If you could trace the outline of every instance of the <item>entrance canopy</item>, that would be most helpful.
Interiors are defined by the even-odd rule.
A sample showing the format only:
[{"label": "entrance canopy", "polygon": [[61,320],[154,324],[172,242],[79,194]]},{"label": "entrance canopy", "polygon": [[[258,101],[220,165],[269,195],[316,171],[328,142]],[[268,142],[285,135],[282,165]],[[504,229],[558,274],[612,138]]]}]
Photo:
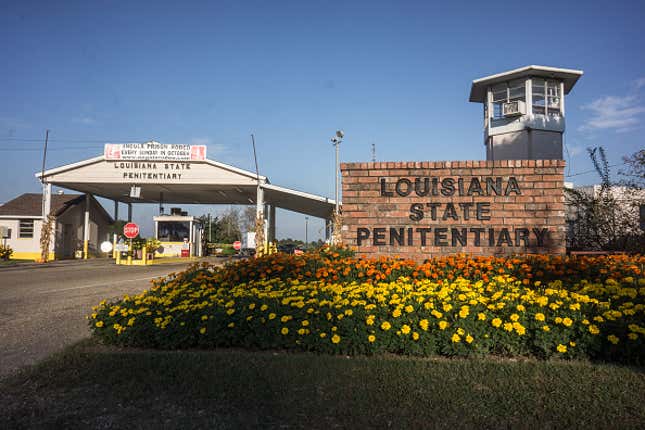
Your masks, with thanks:
[{"label": "entrance canopy", "polygon": [[[76,163],[63,166],[45,171],[44,175],[36,174],[44,183],[125,203],[198,204],[221,204],[258,205],[258,214],[263,212],[262,205],[269,205],[329,220],[334,212],[335,201],[327,198],[270,184],[266,177],[219,162],[207,159],[174,161],[166,160],[127,160],[111,159],[106,150],[106,154]],[[132,187],[140,188],[139,198],[132,197]]]}]

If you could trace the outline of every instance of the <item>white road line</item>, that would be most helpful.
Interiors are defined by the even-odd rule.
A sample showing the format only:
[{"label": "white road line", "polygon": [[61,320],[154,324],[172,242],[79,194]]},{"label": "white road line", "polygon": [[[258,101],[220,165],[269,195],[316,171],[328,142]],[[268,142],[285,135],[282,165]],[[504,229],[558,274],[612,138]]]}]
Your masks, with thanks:
[{"label": "white road line", "polygon": [[158,276],[152,276],[154,277],[138,278],[118,281],[96,284],[86,285],[53,290],[41,291],[37,293],[39,294],[54,293],[81,289],[92,288],[112,285],[117,284],[132,282],[146,280],[150,280],[158,278]]}]

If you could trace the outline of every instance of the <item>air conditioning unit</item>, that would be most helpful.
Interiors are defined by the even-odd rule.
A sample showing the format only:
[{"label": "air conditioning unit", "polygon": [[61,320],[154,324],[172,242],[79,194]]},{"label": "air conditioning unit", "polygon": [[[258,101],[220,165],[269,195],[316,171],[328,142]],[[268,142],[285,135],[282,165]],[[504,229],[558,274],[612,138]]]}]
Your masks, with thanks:
[{"label": "air conditioning unit", "polygon": [[515,101],[508,102],[503,104],[503,117],[511,117],[524,115],[526,113],[526,109],[525,102],[520,100],[513,100]]}]

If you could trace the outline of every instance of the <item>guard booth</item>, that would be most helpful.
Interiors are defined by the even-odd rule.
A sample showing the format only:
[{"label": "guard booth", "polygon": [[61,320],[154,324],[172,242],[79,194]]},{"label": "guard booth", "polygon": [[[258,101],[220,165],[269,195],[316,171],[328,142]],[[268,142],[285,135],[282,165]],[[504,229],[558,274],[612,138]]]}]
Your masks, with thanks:
[{"label": "guard booth", "polygon": [[520,68],[474,80],[471,87],[470,102],[482,103],[484,116],[484,138],[486,149],[487,160],[553,159],[563,160],[563,134],[565,130],[565,97],[573,88],[579,78],[583,75],[583,71],[535,65]]},{"label": "guard booth", "polygon": [[203,256],[203,225],[195,216],[188,216],[187,212],[181,210],[181,208],[171,208],[171,215],[161,215],[153,218],[155,225],[155,238],[161,243],[156,252],[157,255],[165,257],[199,257]]}]

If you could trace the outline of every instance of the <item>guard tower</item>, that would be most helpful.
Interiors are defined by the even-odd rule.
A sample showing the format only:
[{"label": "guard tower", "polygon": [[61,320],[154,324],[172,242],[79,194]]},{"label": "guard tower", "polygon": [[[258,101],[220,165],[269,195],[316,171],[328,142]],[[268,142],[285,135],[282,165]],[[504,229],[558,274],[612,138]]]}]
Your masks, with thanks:
[{"label": "guard tower", "polygon": [[484,136],[487,160],[530,159],[563,159],[562,138],[565,128],[565,105],[564,96],[570,92],[584,71],[557,68],[544,66],[532,65],[478,79],[472,82],[469,101],[482,103],[484,107]]}]

